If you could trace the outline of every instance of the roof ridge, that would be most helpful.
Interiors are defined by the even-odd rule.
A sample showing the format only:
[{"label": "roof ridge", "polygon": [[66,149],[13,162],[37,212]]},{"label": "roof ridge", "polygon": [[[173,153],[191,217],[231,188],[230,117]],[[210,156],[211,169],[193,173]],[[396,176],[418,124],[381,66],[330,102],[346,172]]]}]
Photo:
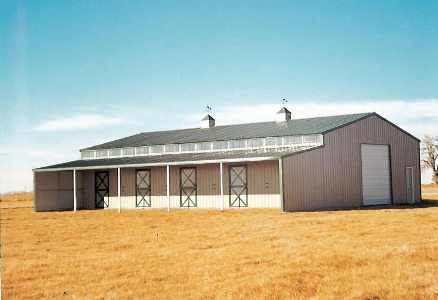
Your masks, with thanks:
[{"label": "roof ridge", "polygon": [[[311,122],[309,121],[328,120],[321,123],[327,123],[324,131],[322,128],[313,128],[315,131],[309,130],[309,134],[321,133],[349,122],[348,117],[350,117],[352,122],[359,118],[363,118],[376,113],[368,113],[343,114],[337,115],[321,116],[308,118],[294,119],[283,122],[270,121],[229,124],[220,125],[210,128],[202,129],[202,134],[211,134],[215,136],[222,133],[227,132],[233,129],[239,130],[243,130],[242,135],[245,131],[252,130],[262,130],[260,127],[266,126],[277,132],[280,128],[275,129],[271,127],[280,127],[293,129],[296,122],[300,123],[296,125],[312,128],[312,124],[306,124]],[[111,140],[103,143],[80,149],[80,151],[87,150],[105,149],[116,148],[122,148],[120,147],[107,145],[113,143],[123,144],[130,143],[135,145],[142,139],[156,139],[162,135],[164,139],[171,139],[171,135],[181,135],[173,143],[180,143],[181,136],[187,134],[186,138],[193,141],[193,137],[199,134],[200,127],[192,127],[190,128],[161,130],[155,131],[147,131]],[[280,136],[272,133],[265,136]],[[332,123],[331,118],[340,118],[339,120],[334,119]],[[221,138],[216,137],[216,140],[225,140]],[[236,139],[246,138],[244,137],[240,137]],[[132,146],[123,146],[127,148]],[[146,143],[143,145],[147,145],[150,143]],[[157,145],[159,143],[151,143]],[[290,135],[295,135],[291,133]]]},{"label": "roof ridge", "polygon": [[[376,113],[374,112],[366,112],[362,113],[357,113],[345,114],[335,115],[321,116],[305,118],[293,119],[289,120],[291,121],[304,120],[308,120],[324,118],[339,117],[347,116],[364,115],[370,115]],[[239,123],[229,124],[217,125],[211,128],[226,127],[240,125],[262,124],[272,123],[276,123],[278,121],[263,121],[261,122],[255,122]],[[186,130],[199,129],[199,127],[188,127],[190,128],[174,129],[161,130],[151,131],[146,131],[138,133],[139,134],[152,133],[157,133],[173,131],[182,131]]]}]

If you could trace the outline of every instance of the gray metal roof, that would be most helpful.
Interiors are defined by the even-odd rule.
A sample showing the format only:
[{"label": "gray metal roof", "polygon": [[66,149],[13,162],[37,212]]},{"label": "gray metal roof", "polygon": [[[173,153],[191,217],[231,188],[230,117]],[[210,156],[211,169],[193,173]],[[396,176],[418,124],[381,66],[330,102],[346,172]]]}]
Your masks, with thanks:
[{"label": "gray metal roof", "polygon": [[209,161],[214,161],[236,159],[267,158],[279,158],[284,155],[293,153],[298,151],[302,151],[302,149],[290,150],[292,149],[286,149],[282,151],[262,151],[264,150],[252,151],[244,150],[220,152],[190,153],[182,154],[170,154],[150,156],[123,157],[119,158],[84,160],[77,160],[53,165],[35,169],[35,171],[43,170],[60,169],[86,168],[93,167],[99,167],[103,168],[108,167],[136,165],[160,164],[186,162]]},{"label": "gray metal roof", "polygon": [[83,149],[81,150],[92,150],[133,147],[154,145],[205,142],[224,140],[241,139],[262,137],[296,135],[321,134],[364,118],[374,113],[362,113],[355,114],[299,119],[294,119],[282,122],[265,122],[242,124],[218,126],[207,128],[193,128],[177,130],[145,132],[108,142]]}]

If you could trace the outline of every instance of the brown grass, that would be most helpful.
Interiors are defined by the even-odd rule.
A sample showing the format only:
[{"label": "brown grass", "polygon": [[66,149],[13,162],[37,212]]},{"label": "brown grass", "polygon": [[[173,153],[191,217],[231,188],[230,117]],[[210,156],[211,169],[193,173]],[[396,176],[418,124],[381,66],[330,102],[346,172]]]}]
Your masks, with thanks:
[{"label": "brown grass", "polygon": [[33,193],[31,192],[10,192],[12,193],[0,194],[0,209],[3,208],[11,208],[28,207],[32,207],[33,205]]},{"label": "brown grass", "polygon": [[35,213],[28,208],[1,209],[1,237],[3,265],[3,298],[120,298],[190,298],[194,299],[251,298],[269,299],[290,298],[372,299],[376,297],[389,299],[404,298],[409,299],[438,298],[438,206],[430,206],[407,208],[298,213],[281,213],[276,210],[229,210],[224,212],[200,210],[182,211],[125,211],[120,214],[112,210],[69,212]]},{"label": "brown grass", "polygon": [[32,202],[33,193],[31,192],[12,192],[10,193],[0,194],[0,202]]},{"label": "brown grass", "polygon": [[422,188],[423,190],[425,189],[434,188],[438,188],[438,184],[432,183],[428,183],[430,184],[422,184]]},{"label": "brown grass", "polygon": [[426,185],[422,185],[422,197],[425,203],[437,203],[438,205],[438,184],[428,184]]}]

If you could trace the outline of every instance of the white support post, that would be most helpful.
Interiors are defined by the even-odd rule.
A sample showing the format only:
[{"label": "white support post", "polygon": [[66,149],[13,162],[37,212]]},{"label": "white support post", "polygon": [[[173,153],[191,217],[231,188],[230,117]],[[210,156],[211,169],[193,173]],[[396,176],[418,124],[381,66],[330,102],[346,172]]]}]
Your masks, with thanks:
[{"label": "white support post", "polygon": [[224,197],[223,180],[223,162],[220,162],[220,184],[221,200],[221,209],[223,212],[224,208]]},{"label": "white support post", "polygon": [[278,162],[279,174],[279,192],[280,200],[281,210],[284,211],[284,207],[283,190],[283,171],[282,162],[282,158],[279,158]]},{"label": "white support post", "polygon": [[118,180],[118,198],[119,204],[118,211],[120,214],[121,210],[121,173],[120,168],[121,167],[117,168]]},{"label": "white support post", "polygon": [[76,169],[73,169],[73,196],[74,212],[78,211],[77,210],[77,191],[76,174]]},{"label": "white support post", "polygon": [[166,167],[166,189],[167,193],[168,207],[168,212],[170,212],[170,167],[168,164]]}]

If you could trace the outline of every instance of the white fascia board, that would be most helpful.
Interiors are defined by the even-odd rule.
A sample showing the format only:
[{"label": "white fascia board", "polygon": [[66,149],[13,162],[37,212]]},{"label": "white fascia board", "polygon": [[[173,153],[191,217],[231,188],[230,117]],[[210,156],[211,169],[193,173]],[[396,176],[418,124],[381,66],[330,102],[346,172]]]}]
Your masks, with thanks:
[{"label": "white fascia board", "polygon": [[151,163],[137,164],[115,165],[104,165],[98,166],[78,167],[62,168],[42,169],[33,169],[33,172],[49,172],[75,170],[88,170],[105,169],[128,168],[152,167],[157,166],[164,166],[169,165],[173,166],[180,165],[193,165],[206,164],[217,163],[224,162],[222,163],[245,162],[261,161],[274,160],[278,160],[280,157],[254,157],[252,158],[238,158],[230,159],[208,160],[190,161],[168,162]]}]

